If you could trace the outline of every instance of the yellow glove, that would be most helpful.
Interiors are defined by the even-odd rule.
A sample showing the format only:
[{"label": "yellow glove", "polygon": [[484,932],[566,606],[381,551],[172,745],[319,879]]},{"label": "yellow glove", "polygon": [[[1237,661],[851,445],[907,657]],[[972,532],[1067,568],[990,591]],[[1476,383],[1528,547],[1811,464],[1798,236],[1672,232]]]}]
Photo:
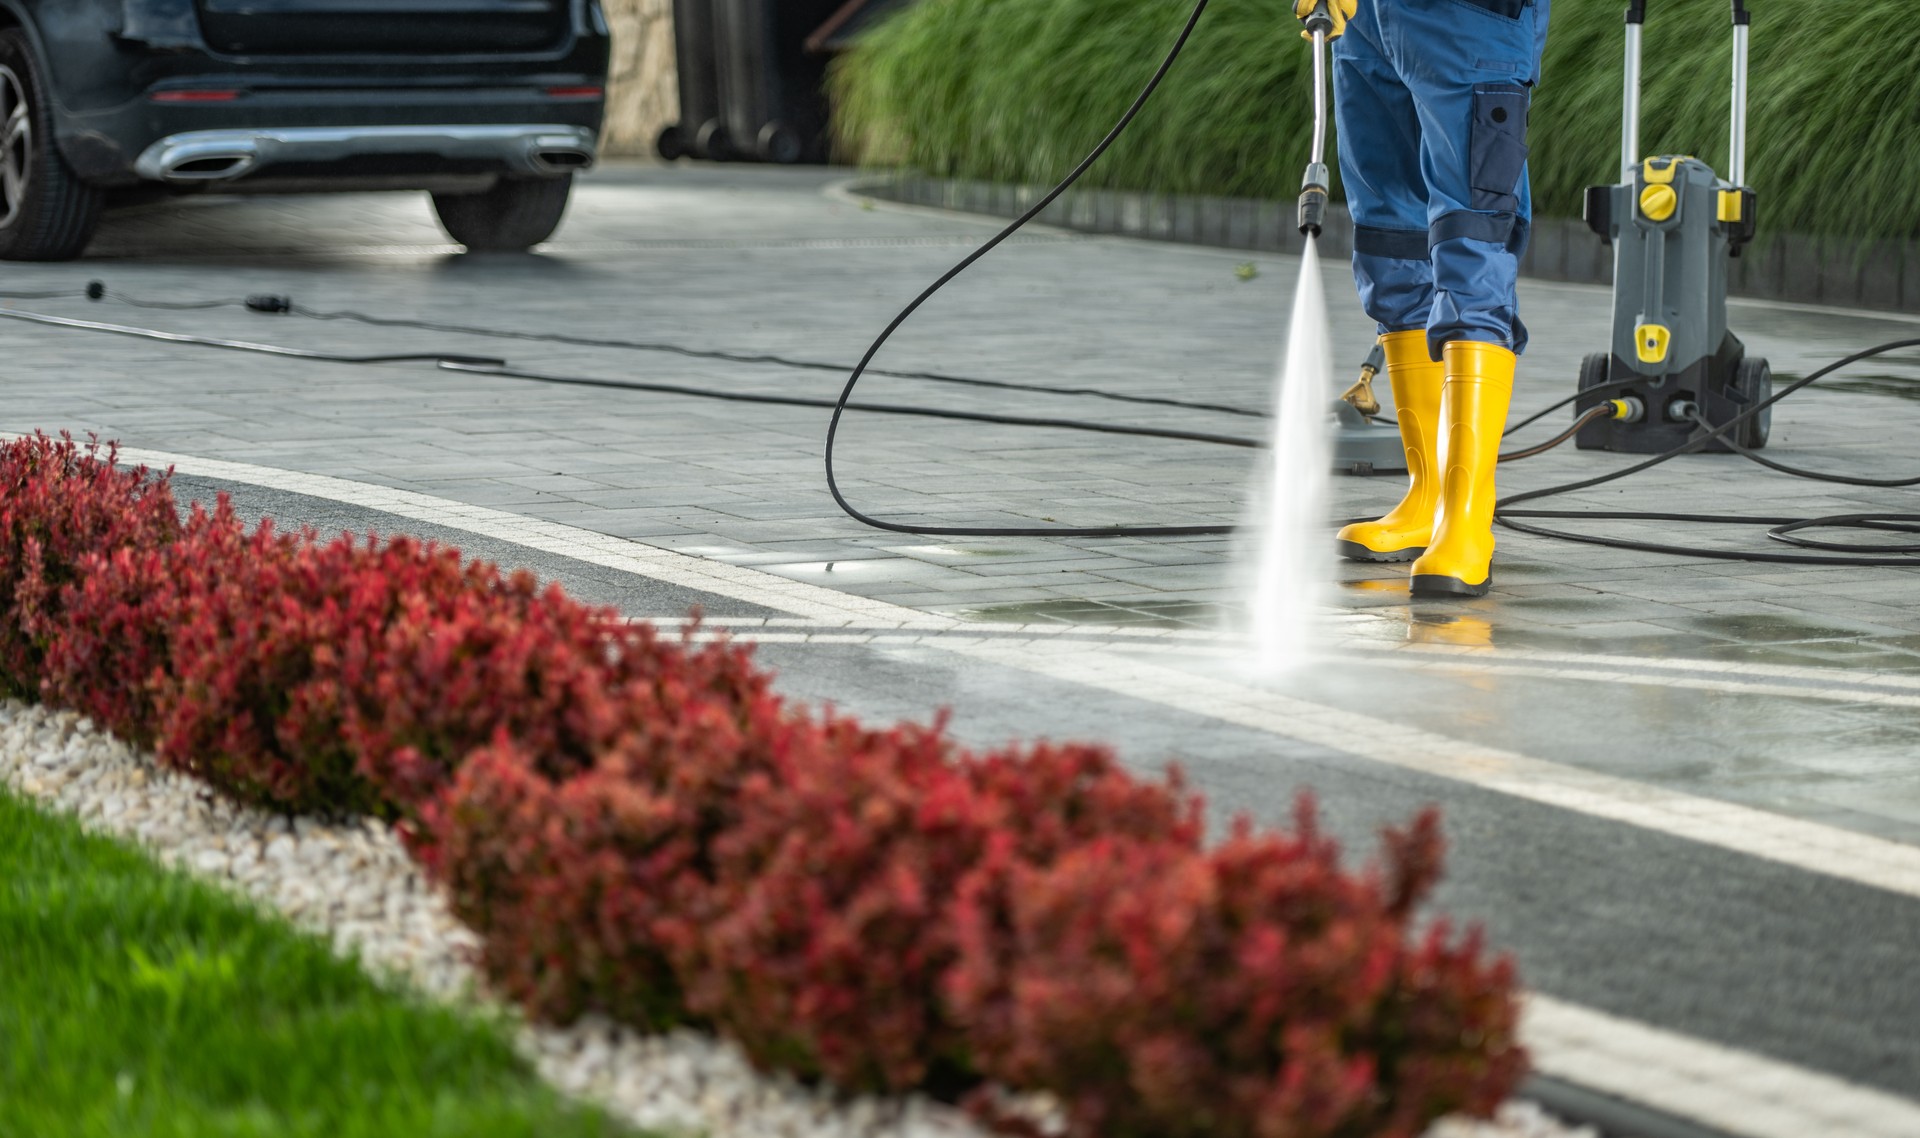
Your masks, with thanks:
[{"label": "yellow glove", "polygon": [[[1326,38],[1330,41],[1338,38],[1344,33],[1347,21],[1354,16],[1357,10],[1358,0],[1295,0],[1295,15],[1304,22],[1324,3],[1334,25]],[[1312,31],[1305,31],[1302,38],[1312,39]]]}]

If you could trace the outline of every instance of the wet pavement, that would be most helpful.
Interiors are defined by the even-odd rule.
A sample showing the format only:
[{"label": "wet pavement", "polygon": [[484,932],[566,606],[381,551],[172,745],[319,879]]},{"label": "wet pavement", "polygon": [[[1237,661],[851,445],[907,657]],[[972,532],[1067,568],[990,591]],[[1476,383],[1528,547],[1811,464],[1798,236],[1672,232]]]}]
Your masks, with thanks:
[{"label": "wet pavement", "polygon": [[[1281,820],[1296,790],[1317,789],[1339,831],[1363,850],[1373,829],[1430,801],[1446,808],[1455,855],[1446,908],[1485,923],[1543,994],[1902,1095],[1920,1087],[1920,671],[1920,581],[1911,570],[1788,566],[1691,559],[1502,533],[1494,594],[1478,602],[1412,603],[1401,567],[1338,565],[1314,668],[1284,681],[1252,673],[1237,635],[1243,580],[1234,540],[954,539],[879,533],[839,514],[820,477],[824,411],[532,383],[412,365],[365,367],[254,356],[4,322],[7,401],[0,429],[87,429],[154,452],[235,463],[182,484],[198,495],[233,488],[246,508],[328,528],[412,528],[542,572],[637,616],[673,619],[694,602],[761,649],[789,692],[886,718],[954,708],[956,730],[975,742],[1042,735],[1106,738],[1144,769],[1178,757],[1220,807]],[[117,215],[82,264],[9,267],[8,289],[61,288],[98,278],[127,295],[180,300],[285,292],[309,307],[849,363],[897,307],[991,229],[974,219],[860,204],[837,172],[628,166],[589,178],[559,239],[534,257],[468,257],[445,245],[421,199],[372,197],[188,202]],[[1008,244],[907,327],[882,367],[1256,407],[1266,404],[1298,263],[1273,257],[1047,232]],[[966,525],[1235,523],[1243,510],[1253,458],[1230,446],[863,414],[842,434],[842,483],[857,505],[888,518]],[[680,354],[500,340],[214,309],[184,312],[48,299],[13,308],[311,348],[499,353],[529,372],[818,399],[838,392],[835,373]],[[1883,479],[1920,474],[1920,354],[1882,358],[1777,407],[1770,456]],[[1857,488],[1785,478],[1730,455],[1701,455],[1541,506],[1803,516],[1912,509],[1913,490]],[[877,376],[862,399],[1257,435],[1247,417]],[[1784,382],[1858,346],[1920,334],[1920,319],[1737,302],[1734,325]],[[1570,395],[1580,357],[1606,340],[1605,290],[1528,282],[1522,296],[1533,332],[1515,415]],[[1567,528],[1718,548],[1781,551],[1758,527],[1570,521]],[[1634,460],[1566,448],[1502,469],[1509,493],[1587,477]],[[1370,332],[1338,267],[1327,271],[1339,358],[1359,363]],[[1336,478],[1337,514],[1376,512],[1398,496],[1393,479]],[[261,489],[278,471],[341,479]]]}]

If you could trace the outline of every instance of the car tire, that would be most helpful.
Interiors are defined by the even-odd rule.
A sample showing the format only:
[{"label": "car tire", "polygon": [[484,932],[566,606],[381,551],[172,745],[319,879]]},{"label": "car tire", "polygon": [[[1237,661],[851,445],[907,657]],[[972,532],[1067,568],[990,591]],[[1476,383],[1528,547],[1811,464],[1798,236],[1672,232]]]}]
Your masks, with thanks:
[{"label": "car tire", "polygon": [[442,226],[451,237],[472,252],[522,252],[549,238],[558,227],[569,200],[572,178],[571,174],[552,178],[501,178],[492,189],[478,193],[462,194],[434,193],[431,199]]},{"label": "car tire", "polygon": [[55,142],[44,82],[25,33],[15,28],[0,32],[0,259],[22,261],[63,261],[81,255],[97,228],[104,200],[102,191],[80,180],[66,163]]}]

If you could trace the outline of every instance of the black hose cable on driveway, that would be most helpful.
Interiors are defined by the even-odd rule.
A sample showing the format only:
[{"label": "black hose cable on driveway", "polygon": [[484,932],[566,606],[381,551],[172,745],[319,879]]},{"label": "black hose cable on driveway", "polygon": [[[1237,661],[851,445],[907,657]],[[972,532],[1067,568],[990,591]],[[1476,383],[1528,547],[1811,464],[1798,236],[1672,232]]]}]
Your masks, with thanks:
[{"label": "black hose cable on driveway", "polygon": [[[274,295],[192,301],[164,301],[136,297],[94,282],[85,295],[140,308],[178,310],[232,307],[263,313],[283,313],[318,321],[347,321],[380,327],[399,328],[518,341],[668,354],[689,358],[846,374],[848,364],[771,354],[695,348],[665,342],[483,327],[405,317],[380,316],[350,309],[324,310],[311,308],[286,296]],[[954,375],[938,372],[870,369],[870,375],[992,389],[1095,398],[1131,404],[1263,418],[1268,413],[1235,405],[1115,392],[1095,388],[1026,383]],[[54,298],[11,294],[32,299]]]},{"label": "black hose cable on driveway", "polygon": [[[1059,429],[1205,443],[1255,449],[1263,444],[1251,438],[1160,428],[890,404],[860,403],[846,406],[869,412],[996,424]],[[721,401],[830,409],[840,405],[827,398],[726,391],[675,384],[559,375],[518,370],[499,364],[476,365],[444,359],[441,366],[447,370],[551,384],[677,395]]]},{"label": "black hose cable on driveway", "polygon": [[[1920,567],[1920,556],[1866,556],[1877,547],[1893,553],[1913,552],[1912,546],[1822,542],[1798,536],[1804,529],[1853,528],[1902,533],[1920,532],[1920,514],[1860,513],[1810,518],[1630,511],[1557,511],[1512,509],[1515,505],[1605,485],[1658,466],[1721,439],[1743,457],[1792,476],[1851,485],[1888,488],[1920,485],[1920,478],[1872,479],[1810,471],[1762,457],[1730,438],[1733,430],[1804,388],[1857,363],[1906,348],[1920,347],[1920,338],[1909,338],[1866,348],[1821,367],[1719,425],[1711,426],[1696,416],[1694,421],[1704,432],[1680,446],[1607,474],[1510,496],[1496,505],[1495,520],[1514,531],[1566,541],[1684,557],[1759,563],[1863,567]],[[1746,524],[1772,527],[1767,535],[1774,540],[1822,552],[1803,554],[1752,552],[1641,541],[1560,530],[1538,524],[1538,520],[1574,520],[1665,521],[1712,525]]]},{"label": "black hose cable on driveway", "polygon": [[966,527],[911,525],[882,520],[861,511],[850,503],[839,486],[834,465],[834,452],[838,429],[856,386],[894,333],[939,291],[1041,214],[1074,184],[1106,153],[1138,116],[1177,61],[1208,6],[1210,0],[1197,0],[1182,30],[1158,68],[1115,126],[1067,176],[1033,205],[938,278],[898,312],[869,347],[850,375],[835,405],[826,435],[824,461],[827,486],[837,505],[850,517],[870,527],[897,533],[934,536],[999,537],[1166,538],[1217,536],[1233,533],[1236,527],[1221,525],[1077,527]]},{"label": "black hose cable on driveway", "polygon": [[506,361],[495,358],[448,352],[404,353],[361,355],[289,347],[246,341],[209,337],[0,308],[0,318],[17,320],[36,324],[219,349],[350,364],[375,364],[397,362],[438,362],[480,366],[504,366]]},{"label": "black hose cable on driveway", "polygon": [[[188,345],[356,365],[401,362],[434,362],[447,370],[531,382],[673,395],[739,403],[866,411],[873,413],[1162,439],[1255,449],[1263,445],[1256,439],[1208,432],[898,404],[848,401],[844,390],[840,399],[728,391],[677,384],[564,375],[515,369],[499,358],[448,352],[352,354],[203,336],[0,308],[0,316],[32,323]],[[81,290],[54,290],[0,294],[0,303],[23,299],[104,298],[136,307],[172,310],[195,310],[239,306],[258,311],[299,311],[299,307],[283,296],[176,301],[147,300],[115,291],[96,281]],[[1016,534],[997,530],[993,536],[1134,536],[1167,537],[1210,536],[1231,533],[1235,527],[1214,525],[1166,527],[1036,527]],[[348,318],[405,327],[432,328],[452,334],[493,334],[502,338],[556,341],[618,347],[636,347],[632,341],[600,341],[556,334],[497,332],[457,325],[336,313],[318,318]],[[1502,463],[1540,455],[1565,443],[1605,410],[1596,407],[1555,438],[1524,450],[1501,455]],[[681,354],[746,362],[804,366],[780,357],[657,346]],[[1555,409],[1601,389],[1591,389],[1539,412],[1504,432],[1509,435]],[[948,381],[1032,390],[1026,385],[941,376]],[[1112,394],[1074,389],[1046,388],[1062,394]],[[1191,409],[1207,409],[1207,405],[1173,402]],[[1129,401],[1148,402],[1146,397],[1122,396]]]},{"label": "black hose cable on driveway", "polygon": [[[1916,338],[1890,342],[1843,357],[1796,381],[1717,428],[1694,416],[1703,434],[1672,450],[1608,474],[1511,496],[1496,506],[1496,520],[1508,529],[1554,539],[1684,557],[1768,563],[1869,567],[1920,567],[1920,544],[1874,544],[1825,541],[1801,535],[1810,529],[1847,528],[1920,535],[1920,514],[1868,512],[1814,518],[1645,511],[1561,511],[1512,509],[1516,504],[1604,485],[1696,451],[1718,438],[1750,461],[1792,476],[1855,486],[1893,488],[1920,486],[1920,477],[1880,479],[1809,470],[1763,456],[1727,436],[1742,423],[1806,387],[1863,360],[1920,345]],[[877,403],[818,398],[723,391],[691,386],[556,375],[512,369],[501,359],[448,352],[349,354],[209,337],[0,308],[0,318],[179,344],[348,364],[432,361],[449,370],[532,382],[667,394],[745,403],[862,410],[875,413],[1083,431],[1254,448],[1262,445],[1253,439],[1200,432]],[[1582,534],[1538,525],[1539,520],[1660,521],[1713,525],[1765,525],[1770,539],[1813,551],[1808,554],[1747,552]],[[1232,531],[1226,526],[1041,528],[980,536],[1211,536]],[[1502,462],[1518,461],[1564,444],[1584,426],[1605,416],[1605,407],[1592,408],[1559,436],[1531,448],[1501,455]],[[61,299],[100,295],[93,288],[0,294],[0,303],[23,299]],[[1580,392],[1532,415],[1506,432],[1512,433],[1560,407],[1626,384],[1614,383]],[[218,305],[179,301],[179,308],[204,308]]]}]

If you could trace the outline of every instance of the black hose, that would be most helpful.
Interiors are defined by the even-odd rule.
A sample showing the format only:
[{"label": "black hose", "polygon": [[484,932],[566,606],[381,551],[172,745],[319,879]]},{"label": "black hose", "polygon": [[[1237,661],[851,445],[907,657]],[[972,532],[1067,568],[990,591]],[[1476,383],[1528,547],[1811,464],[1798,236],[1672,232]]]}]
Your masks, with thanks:
[{"label": "black hose", "polygon": [[[1851,354],[1818,369],[1715,427],[1695,416],[1694,420],[1703,432],[1678,447],[1608,474],[1514,495],[1501,501],[1495,508],[1495,521],[1507,528],[1532,535],[1601,546],[1693,558],[1763,563],[1863,567],[1920,567],[1920,556],[1863,556],[1877,548],[1896,553],[1908,551],[1908,546],[1821,542],[1797,536],[1803,529],[1852,527],[1898,532],[1920,532],[1906,528],[1920,522],[1920,514],[1853,514],[1811,518],[1621,511],[1549,511],[1512,509],[1515,505],[1604,485],[1653,468],[1720,440],[1741,456],[1790,475],[1846,484],[1886,488],[1920,485],[1920,479],[1868,479],[1806,470],[1761,457],[1732,438],[1735,429],[1803,388],[1867,359],[1920,345],[1920,337],[1883,343]],[[1716,525],[1739,524],[1772,526],[1767,535],[1774,540],[1820,552],[1801,554],[1738,551],[1600,536],[1561,530],[1517,519],[1663,521]]]},{"label": "black hose", "polygon": [[1577,392],[1534,413],[1505,429],[1502,436],[1510,436],[1552,413],[1578,401],[1627,389],[1639,382],[1636,378],[1603,383]]},{"label": "black hose", "polygon": [[[827,398],[725,391],[675,384],[640,381],[613,380],[517,370],[494,363],[481,365],[442,359],[442,368],[454,371],[551,384],[676,395],[731,402],[831,409],[842,404]],[[1249,438],[1179,430],[1082,421],[876,403],[854,403],[845,405],[854,409],[878,413],[1008,425],[1071,430],[1255,448],[1262,444]]]},{"label": "black hose", "polygon": [[840,424],[857,384],[894,333],[940,290],[1038,216],[1074,184],[1105,154],[1137,117],[1176,62],[1208,6],[1209,0],[1198,0],[1187,21],[1168,54],[1130,107],[1097,146],[1058,184],[1031,207],[927,287],[892,319],[854,367],[835,405],[826,436],[824,463],[827,483],[834,500],[849,517],[871,527],[891,532],[937,536],[999,537],[1148,537],[1159,538],[1217,536],[1232,533],[1236,527],[1222,525],[1075,527],[945,527],[906,525],[872,517],[852,505],[841,490],[834,469],[834,451]]},{"label": "black hose", "polygon": [[[1547,441],[1519,451],[1499,454],[1499,463],[1510,463],[1539,455],[1558,447],[1575,437],[1581,430],[1593,423],[1614,417],[1613,407],[1604,405],[1591,408],[1562,433]],[[1512,434],[1514,428],[1505,433]]]}]

